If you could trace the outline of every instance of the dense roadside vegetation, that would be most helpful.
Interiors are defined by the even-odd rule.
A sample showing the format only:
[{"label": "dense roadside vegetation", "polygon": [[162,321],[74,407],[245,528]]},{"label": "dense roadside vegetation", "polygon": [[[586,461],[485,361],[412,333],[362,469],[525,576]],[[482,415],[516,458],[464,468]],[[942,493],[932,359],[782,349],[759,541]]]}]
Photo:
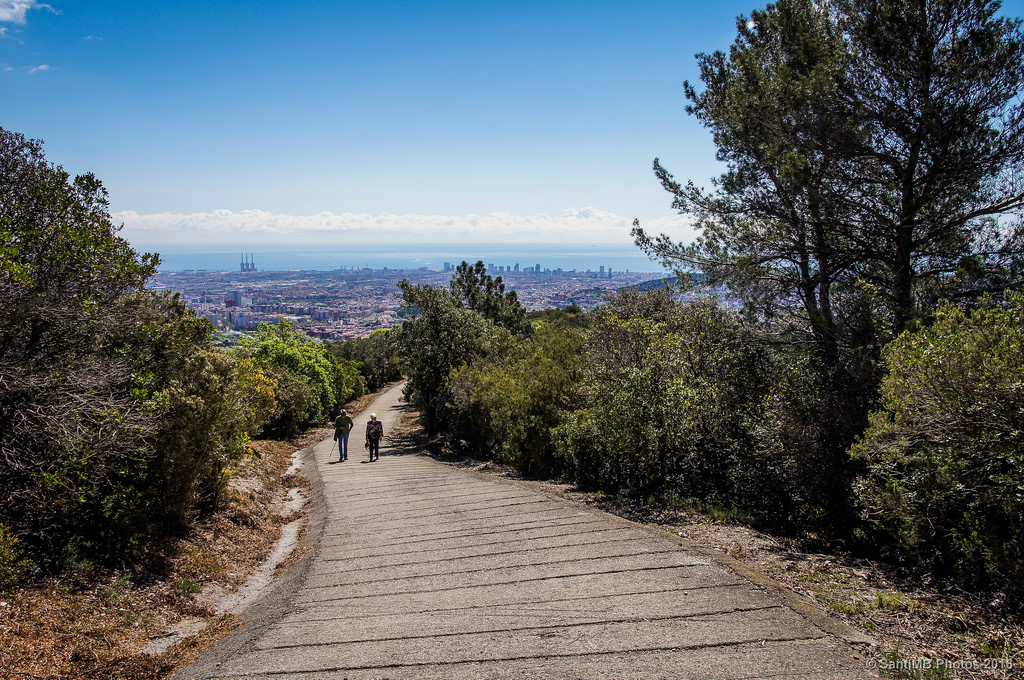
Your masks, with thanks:
[{"label": "dense roadside vegetation", "polygon": [[996,18],[997,4],[978,0],[838,2],[782,1],[737,22],[738,36],[730,51],[700,56],[702,88],[687,83],[688,110],[712,131],[727,170],[711,192],[677,181],[656,161],[656,175],[701,232],[691,245],[633,228],[637,244],[686,279],[725,287],[744,302],[741,312],[724,311],[713,299],[681,305],[670,291],[624,291],[590,313],[521,314],[498,278],[463,262],[447,290],[402,285],[408,316],[396,339],[409,380],[409,395],[438,447],[507,463],[530,475],[563,476],[585,489],[723,513],[815,545],[884,559],[964,587],[1004,589],[1016,608],[1024,581],[1024,503],[1020,433],[1024,428],[1024,310],[1021,296],[1024,238],[1018,226],[1024,198],[1017,171],[1024,160],[1024,48],[1019,21]]},{"label": "dense roadside vegetation", "polygon": [[885,561],[959,588],[1005,591],[994,606],[1019,615],[1024,579],[1024,236],[1018,227],[1024,199],[1018,176],[1024,160],[1024,47],[1019,22],[996,19],[997,4],[983,0],[782,1],[737,22],[738,37],[729,51],[699,56],[702,86],[686,84],[690,110],[712,133],[727,170],[710,191],[677,180],[656,160],[654,170],[679,210],[693,219],[700,237],[684,245],[634,226],[636,243],[687,281],[699,278],[742,299],[742,311],[726,311],[711,297],[684,305],[672,289],[624,290],[597,309],[526,313],[516,296],[479,264],[461,263],[447,289],[400,284],[408,320],[398,329],[335,345],[309,340],[286,322],[264,327],[234,348],[217,347],[212,328],[175,297],[148,291],[159,257],[134,253],[111,222],[104,188],[93,175],[73,177],[45,160],[40,143],[0,129],[0,560],[0,591],[53,574],[82,574],[103,566],[159,568],[169,541],[215,515],[255,436],[289,437],[325,422],[348,400],[406,374],[408,395],[436,449],[500,461],[534,477],[560,478],[619,499],[715,513],[815,546]]},{"label": "dense roadside vegetation", "polygon": [[[231,479],[217,510],[192,519],[187,531],[165,541],[142,563],[72,569],[36,576],[19,587],[0,592],[0,678],[45,678],[52,680],[156,680],[194,659],[210,642],[237,625],[237,617],[219,612],[198,595],[237,588],[266,558],[278,540],[282,525],[294,517],[282,502],[290,488],[303,485],[304,479],[284,474],[293,461],[292,453],[307,442],[300,439],[294,442],[252,441],[246,445],[247,453],[228,467]],[[204,634],[183,641],[170,633],[173,627],[184,622],[188,631],[206,623]],[[160,651],[180,641],[171,651]]]},{"label": "dense roadside vegetation", "polygon": [[[181,618],[199,618],[227,631],[234,624],[194,598],[204,585],[235,589],[271,550],[288,516],[281,499],[303,481],[284,473],[305,429],[323,426],[340,406],[396,374],[387,367],[364,365],[335,348],[306,338],[287,323],[264,327],[239,346],[224,349],[213,344],[213,327],[189,311],[178,297],[153,293],[145,285],[155,275],[158,256],[136,254],[110,221],[105,190],[91,174],[74,178],[46,160],[40,143],[0,128],[0,500],[0,676],[64,678],[161,678],[193,655],[202,638],[177,646],[173,655],[140,653],[140,648]],[[255,440],[270,435],[290,442]],[[329,431],[311,430],[320,439]]]},{"label": "dense roadside vegetation", "polygon": [[258,436],[290,437],[333,418],[341,404],[394,376],[393,367],[359,363],[336,348],[306,338],[285,322],[263,328],[236,349],[215,348],[211,324],[195,316],[178,297],[149,291],[145,285],[155,274],[159,256],[136,254],[111,222],[105,189],[93,175],[74,177],[46,160],[40,143],[0,128],[0,352],[0,589],[9,588],[26,576],[135,563],[219,507],[232,467],[245,457],[247,441]]}]

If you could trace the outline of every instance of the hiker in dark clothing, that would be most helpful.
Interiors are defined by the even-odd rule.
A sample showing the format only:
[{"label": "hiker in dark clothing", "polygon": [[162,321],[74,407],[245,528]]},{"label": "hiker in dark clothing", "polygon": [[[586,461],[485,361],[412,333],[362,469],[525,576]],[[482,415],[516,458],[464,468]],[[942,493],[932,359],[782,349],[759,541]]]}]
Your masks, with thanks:
[{"label": "hiker in dark clothing", "polygon": [[371,413],[370,419],[367,423],[366,434],[366,447],[369,451],[370,461],[379,460],[379,452],[380,442],[384,433],[382,423],[377,420],[376,413]]},{"label": "hiker in dark clothing", "polygon": [[354,424],[352,418],[348,416],[346,410],[342,409],[339,415],[334,422],[334,440],[338,442],[338,447],[340,455],[339,462],[347,460],[348,456],[348,443],[349,435]]}]

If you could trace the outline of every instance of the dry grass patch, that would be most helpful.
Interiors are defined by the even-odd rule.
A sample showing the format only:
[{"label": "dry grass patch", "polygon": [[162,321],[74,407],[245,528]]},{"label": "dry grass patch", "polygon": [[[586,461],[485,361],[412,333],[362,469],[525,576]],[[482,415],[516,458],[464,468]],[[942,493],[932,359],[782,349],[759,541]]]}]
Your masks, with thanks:
[{"label": "dry grass patch", "polygon": [[[0,680],[154,680],[167,677],[173,670],[195,660],[220,637],[239,625],[239,617],[219,613],[209,604],[219,596],[236,591],[268,556],[279,538],[282,526],[300,514],[286,508],[289,489],[309,487],[310,483],[304,476],[286,473],[291,466],[293,453],[332,436],[331,427],[310,429],[291,442],[250,441],[247,453],[228,473],[228,485],[215,514],[195,521],[184,536],[173,538],[153,550],[146,564],[133,565],[122,570],[97,570],[42,579],[0,595]],[[141,652],[146,645],[165,636],[169,628],[186,620],[194,621],[201,634],[189,636],[164,653],[153,655]],[[367,395],[345,405],[353,414],[363,410],[380,393]],[[295,553],[283,565],[295,560]]]},{"label": "dry grass patch", "polygon": [[[204,601],[204,595],[235,591],[272,550],[285,518],[273,510],[301,477],[283,477],[296,446],[282,442],[258,441],[250,443],[248,453],[230,473],[230,481],[218,512],[193,524],[187,535],[169,541],[153,553],[147,563],[120,570],[96,570],[47,578],[0,596],[0,678],[60,680],[145,680],[165,677],[216,635],[237,625],[233,617],[220,615]],[[198,619],[208,625],[202,639],[191,639],[162,655],[141,653],[144,646],[184,619]]]}]

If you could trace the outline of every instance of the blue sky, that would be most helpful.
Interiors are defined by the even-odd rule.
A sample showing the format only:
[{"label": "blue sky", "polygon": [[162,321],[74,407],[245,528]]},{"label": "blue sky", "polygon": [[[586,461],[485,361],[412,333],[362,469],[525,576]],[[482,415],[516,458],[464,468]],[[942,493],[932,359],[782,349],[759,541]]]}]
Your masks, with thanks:
[{"label": "blue sky", "polygon": [[[678,176],[703,181],[718,173],[710,135],[683,112],[682,81],[697,79],[695,53],[729,48],[735,34],[735,17],[763,5],[752,0],[711,3],[676,0],[468,2],[136,2],[0,0],[0,126],[45,141],[47,157],[72,172],[94,171],[109,189],[114,217],[125,224],[124,234],[140,247],[200,243],[323,243],[449,240],[628,242],[632,218],[685,239],[686,229],[650,170],[656,155]],[[1004,4],[1007,14],[1019,14],[1024,0]]]}]

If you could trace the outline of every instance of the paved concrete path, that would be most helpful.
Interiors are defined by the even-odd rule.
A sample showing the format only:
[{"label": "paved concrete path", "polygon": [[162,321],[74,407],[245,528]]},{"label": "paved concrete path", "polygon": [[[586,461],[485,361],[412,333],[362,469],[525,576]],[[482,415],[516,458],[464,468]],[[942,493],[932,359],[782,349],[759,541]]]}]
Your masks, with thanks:
[{"label": "paved concrete path", "polygon": [[315,446],[306,473],[322,480],[322,497],[313,499],[309,535],[314,547],[246,617],[247,623],[199,662],[177,674],[181,678],[285,678],[289,680],[395,678],[857,678],[871,675],[846,645],[785,604],[777,592],[756,585],[706,557],[687,553],[669,536],[502,479],[452,468],[385,441],[379,462],[369,463],[361,439],[368,413],[375,410],[389,433],[398,416],[400,390],[391,390],[357,418],[348,462],[338,463],[330,439]]}]

